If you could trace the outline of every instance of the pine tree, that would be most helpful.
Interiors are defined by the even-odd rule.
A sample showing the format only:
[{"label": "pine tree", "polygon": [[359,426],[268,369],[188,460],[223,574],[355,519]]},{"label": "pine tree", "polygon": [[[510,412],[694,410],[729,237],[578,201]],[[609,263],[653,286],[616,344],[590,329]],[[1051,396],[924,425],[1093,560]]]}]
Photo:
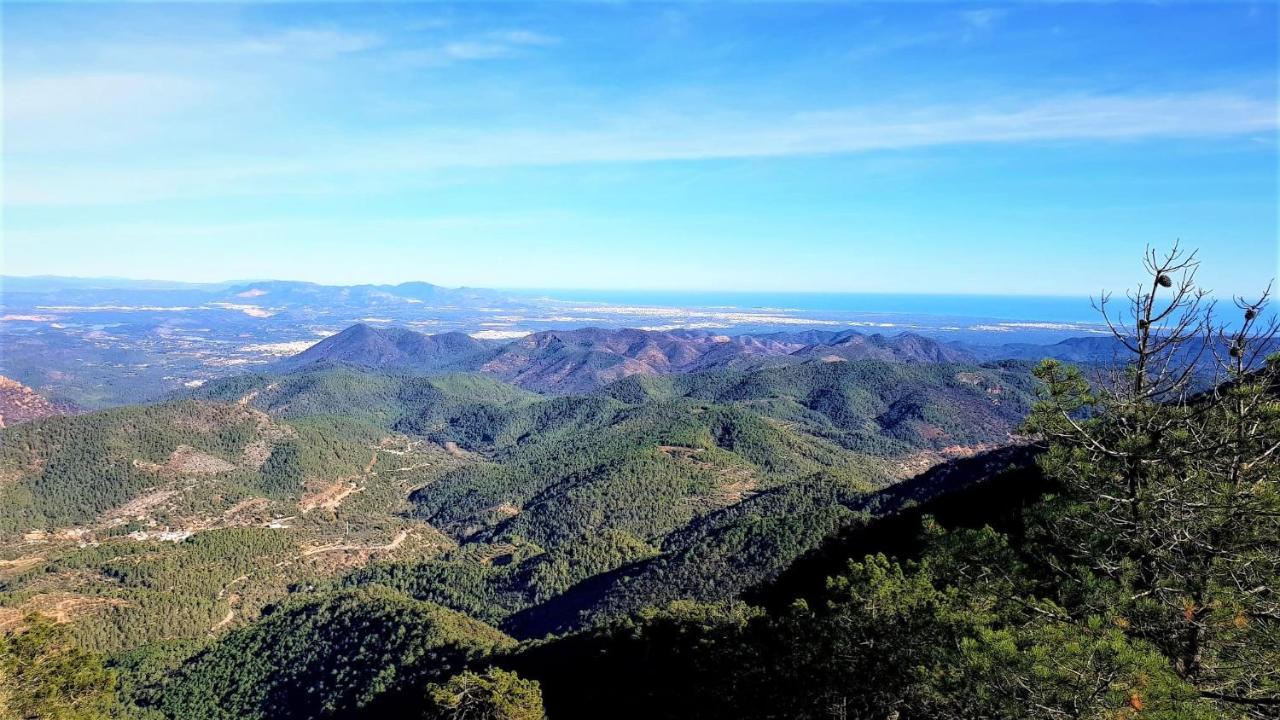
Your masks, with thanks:
[{"label": "pine tree", "polygon": [[1280,422],[1280,364],[1264,356],[1275,344],[1277,321],[1266,318],[1268,292],[1256,300],[1235,299],[1232,323],[1217,323],[1213,304],[1195,283],[1196,257],[1176,247],[1165,256],[1148,251],[1144,264],[1148,279],[1128,296],[1128,310],[1116,317],[1105,294],[1098,305],[1126,360],[1088,378],[1079,370],[1049,360],[1036,371],[1046,390],[1028,425],[1052,443],[1043,465],[1048,475],[1064,485],[1064,496],[1045,517],[1046,535],[1062,552],[1059,570],[1083,608],[1115,615],[1131,635],[1158,646],[1180,677],[1234,715],[1270,716],[1280,710]]}]

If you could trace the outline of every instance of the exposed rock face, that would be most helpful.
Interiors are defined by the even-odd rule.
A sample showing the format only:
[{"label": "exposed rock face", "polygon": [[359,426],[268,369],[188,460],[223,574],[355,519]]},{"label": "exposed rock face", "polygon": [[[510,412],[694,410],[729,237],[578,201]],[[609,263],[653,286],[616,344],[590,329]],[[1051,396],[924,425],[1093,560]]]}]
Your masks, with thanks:
[{"label": "exposed rock face", "polygon": [[52,403],[29,387],[7,377],[0,376],[0,428],[22,422],[51,416],[74,413],[75,409],[71,407]]}]

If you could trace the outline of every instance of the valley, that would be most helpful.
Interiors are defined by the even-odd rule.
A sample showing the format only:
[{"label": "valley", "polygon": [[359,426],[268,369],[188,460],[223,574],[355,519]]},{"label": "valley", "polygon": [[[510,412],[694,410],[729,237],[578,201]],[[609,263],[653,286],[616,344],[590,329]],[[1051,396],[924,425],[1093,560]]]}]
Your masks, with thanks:
[{"label": "valley", "polygon": [[[556,717],[591,717],[604,696],[566,690],[599,653],[617,673],[644,667],[654,683],[719,687],[703,667],[672,678],[637,658],[650,644],[677,666],[705,654],[748,675],[769,670],[735,648],[775,648],[790,667],[807,667],[794,638],[828,622],[834,638],[856,626],[834,587],[874,588],[892,568],[879,552],[926,562],[938,552],[949,583],[972,583],[969,552],[1002,552],[971,536],[994,527],[1031,543],[1037,511],[1054,503],[1042,410],[1059,368],[1103,377],[1123,342],[1075,337],[1051,344],[978,345],[916,333],[866,334],[858,330],[788,330],[728,335],[707,330],[555,329],[504,339],[456,331],[431,333],[359,322],[316,341],[279,346],[295,353],[176,385],[149,403],[132,402],[95,410],[48,401],[21,383],[6,381],[7,426],[0,430],[0,632],[61,632],[120,676],[120,713],[141,720],[190,717],[317,717],[416,712],[415,693],[473,667],[538,679]],[[1187,388],[1213,388],[1214,344],[1208,357],[1175,351]],[[659,695],[632,698],[648,717],[664,702]],[[627,694],[636,688],[597,675],[600,687]],[[739,687],[722,695],[733,708],[753,695]],[[944,545],[952,535],[974,546],[961,552]],[[959,608],[957,616],[981,622],[980,608]],[[1276,347],[1274,336],[1260,336],[1256,353]],[[321,689],[298,695],[300,681]]]},{"label": "valley", "polygon": [[[840,360],[760,351],[801,343],[641,333],[557,332],[497,350],[464,336],[445,340],[356,326],[276,366],[278,371],[215,379],[159,403],[29,422],[4,430],[0,489],[0,622],[12,627],[33,610],[70,623],[84,646],[116,654],[154,643],[200,644],[254,620],[264,608],[301,589],[388,587],[528,636],[623,614],[667,596],[728,597],[768,577],[859,513],[870,495],[938,462],[1007,442],[1031,399],[1029,367],[930,362],[878,338],[871,359]],[[588,607],[565,610],[566,593],[619,573],[631,578],[625,600],[602,584]],[[786,542],[749,560],[723,564],[758,538],[785,529]],[[685,580],[638,591],[656,567],[680,568]],[[610,380],[609,367],[627,366],[633,357],[646,357],[644,370]],[[535,393],[503,380],[545,389],[549,375],[566,383],[555,396]],[[520,370],[496,371],[495,359],[521,357]]]}]

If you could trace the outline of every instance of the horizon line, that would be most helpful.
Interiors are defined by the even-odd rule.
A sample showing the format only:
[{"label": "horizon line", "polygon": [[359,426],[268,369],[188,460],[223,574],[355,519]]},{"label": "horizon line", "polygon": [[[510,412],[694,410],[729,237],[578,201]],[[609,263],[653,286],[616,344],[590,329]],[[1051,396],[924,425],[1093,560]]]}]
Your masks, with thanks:
[{"label": "horizon line", "polygon": [[804,289],[689,287],[650,287],[530,286],[444,285],[427,280],[381,281],[357,281],[341,283],[274,277],[246,278],[218,280],[187,280],[153,277],[64,275],[47,273],[25,274],[2,273],[0,277],[0,284],[10,279],[27,280],[55,280],[104,281],[142,283],[163,283],[194,286],[221,287],[258,283],[292,283],[334,287],[383,286],[396,287],[409,284],[425,284],[447,290],[480,290],[529,294],[544,292],[610,293],[627,292],[660,294],[669,293],[724,294],[851,295],[922,297],[1027,298],[1047,298],[1069,300],[1089,300],[1097,293],[1066,294],[1056,293],[1039,294],[1022,292],[1000,293],[909,291],[902,290]]}]

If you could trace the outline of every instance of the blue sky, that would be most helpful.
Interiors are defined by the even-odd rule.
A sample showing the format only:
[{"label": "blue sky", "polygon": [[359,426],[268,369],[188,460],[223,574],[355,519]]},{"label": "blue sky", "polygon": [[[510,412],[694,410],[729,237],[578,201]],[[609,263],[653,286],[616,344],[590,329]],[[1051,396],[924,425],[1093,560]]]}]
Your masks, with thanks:
[{"label": "blue sky", "polygon": [[425,280],[447,285],[800,291],[1081,294],[1130,285],[1143,246],[1181,240],[1202,250],[1205,283],[1222,293],[1252,291],[1277,274],[1277,13],[1275,3],[869,4],[865,3],[319,4],[20,4],[4,3],[4,273],[102,275],[203,281],[269,277],[341,283]]}]

